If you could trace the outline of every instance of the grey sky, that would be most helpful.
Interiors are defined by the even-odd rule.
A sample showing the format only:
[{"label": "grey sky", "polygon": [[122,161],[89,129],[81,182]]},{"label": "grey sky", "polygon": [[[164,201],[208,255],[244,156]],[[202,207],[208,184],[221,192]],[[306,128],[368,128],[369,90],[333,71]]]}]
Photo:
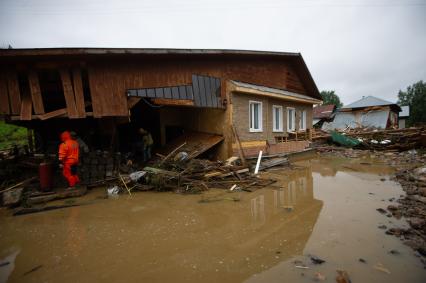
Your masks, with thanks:
[{"label": "grey sky", "polygon": [[16,48],[51,47],[118,47],[163,48],[210,48],[284,51],[301,52],[320,90],[335,89],[345,104],[358,100],[362,95],[372,95],[396,102],[398,91],[419,80],[426,80],[426,0],[252,0],[190,0],[182,1],[160,0],[123,0],[119,1],[83,0],[0,0],[0,45],[5,46],[9,44]]}]

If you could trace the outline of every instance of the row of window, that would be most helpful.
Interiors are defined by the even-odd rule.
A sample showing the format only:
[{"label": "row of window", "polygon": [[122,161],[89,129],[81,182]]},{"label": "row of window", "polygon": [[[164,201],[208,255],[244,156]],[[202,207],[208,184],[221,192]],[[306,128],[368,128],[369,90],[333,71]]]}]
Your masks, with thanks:
[{"label": "row of window", "polygon": [[[263,132],[262,121],[262,102],[254,101],[249,101],[249,122],[250,132]],[[273,132],[283,132],[283,107],[279,105],[272,105],[273,121]],[[287,119],[287,132],[294,132],[296,129],[296,112],[295,108],[291,107],[286,107]],[[299,111],[299,130],[306,130],[306,110],[301,110],[303,111]]]}]

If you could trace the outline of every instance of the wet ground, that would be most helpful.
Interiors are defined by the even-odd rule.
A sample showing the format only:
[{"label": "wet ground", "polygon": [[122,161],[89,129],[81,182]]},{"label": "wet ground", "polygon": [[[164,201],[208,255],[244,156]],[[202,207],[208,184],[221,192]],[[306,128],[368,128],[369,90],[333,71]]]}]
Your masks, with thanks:
[{"label": "wet ground", "polygon": [[[267,174],[280,180],[272,186],[250,193],[213,190],[200,195],[181,195],[170,193],[137,193],[132,196],[122,195],[116,199],[103,199],[104,192],[98,189],[75,201],[88,205],[15,217],[9,216],[7,210],[0,211],[0,282],[245,282],[311,282],[316,277],[325,282],[335,282],[336,269],[346,270],[353,282],[426,282],[426,272],[419,258],[397,238],[387,235],[376,226],[404,225],[404,218],[399,221],[376,212],[377,207],[385,208],[403,192],[399,184],[389,180],[390,168],[373,160],[357,159],[322,158],[298,162],[293,170],[272,170]],[[311,254],[326,260],[322,265],[314,265],[309,258]]]}]

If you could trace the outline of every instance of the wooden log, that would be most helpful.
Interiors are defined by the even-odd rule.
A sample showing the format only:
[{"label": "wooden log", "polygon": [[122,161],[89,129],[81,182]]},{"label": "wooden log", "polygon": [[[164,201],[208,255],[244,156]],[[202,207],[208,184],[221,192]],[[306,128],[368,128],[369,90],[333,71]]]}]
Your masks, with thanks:
[{"label": "wooden log", "polygon": [[45,113],[42,96],[39,82],[39,78],[37,72],[33,70],[30,70],[28,75],[28,79],[30,90],[33,106],[35,115],[36,114],[43,114]]},{"label": "wooden log", "polygon": [[29,93],[23,92],[25,93],[22,93],[21,107],[20,114],[20,120],[28,120],[26,121],[32,120],[32,102],[31,97]]}]

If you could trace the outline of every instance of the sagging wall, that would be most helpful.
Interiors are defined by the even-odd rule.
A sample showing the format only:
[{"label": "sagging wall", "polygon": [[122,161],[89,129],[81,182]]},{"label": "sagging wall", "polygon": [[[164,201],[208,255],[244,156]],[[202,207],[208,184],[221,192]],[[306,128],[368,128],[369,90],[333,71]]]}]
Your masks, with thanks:
[{"label": "sagging wall", "polygon": [[[299,131],[300,111],[306,111],[306,129],[312,129],[312,121],[313,109],[311,104],[298,103],[261,96],[251,95],[232,92],[231,96],[232,112],[232,122],[236,129],[243,146],[245,153],[250,156],[258,153],[259,150],[267,151],[268,153],[273,154],[284,152],[290,152],[304,150],[309,144],[303,134],[298,141],[290,141],[282,143],[276,143],[276,137],[284,137],[288,135],[287,128],[287,107],[295,108],[296,114],[295,126],[297,131]],[[262,132],[250,132],[249,121],[249,101],[255,101],[262,102]],[[283,132],[273,132],[273,114],[272,109],[273,105],[283,106]],[[233,152],[235,155],[235,144]]]}]

